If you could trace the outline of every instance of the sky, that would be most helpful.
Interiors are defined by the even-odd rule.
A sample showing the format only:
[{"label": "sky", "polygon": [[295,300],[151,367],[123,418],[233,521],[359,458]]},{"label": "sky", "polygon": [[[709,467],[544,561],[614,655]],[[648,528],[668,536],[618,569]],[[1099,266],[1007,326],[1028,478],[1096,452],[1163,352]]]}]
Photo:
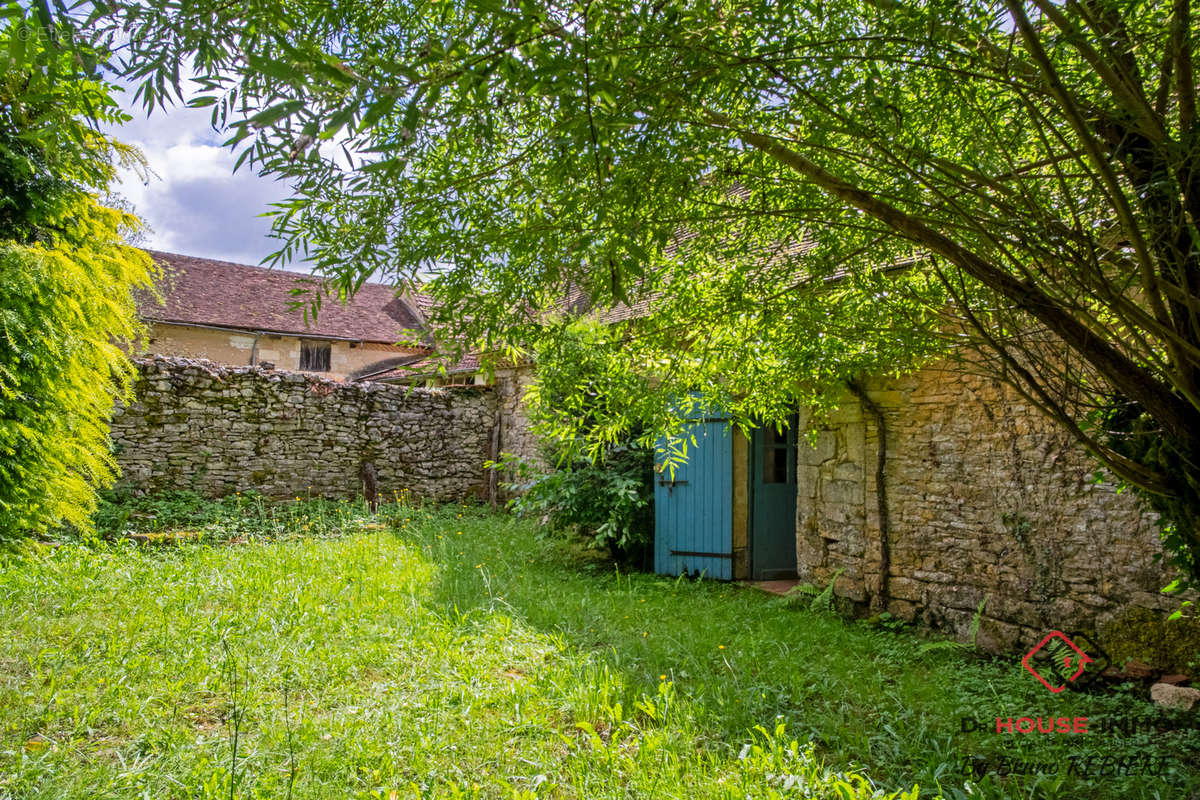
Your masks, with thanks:
[{"label": "sky", "polygon": [[[135,212],[151,227],[142,246],[163,251],[256,265],[279,245],[269,235],[270,221],[260,216],[274,202],[288,196],[287,186],[270,178],[261,178],[245,167],[233,174],[235,156],[220,144],[227,136],[213,131],[210,125],[210,109],[193,109],[181,106],[156,111],[148,118],[140,106],[131,105],[132,91],[125,92],[126,110],[134,117],[129,123],[110,130],[118,140],[141,148],[154,173],[144,183],[133,171],[125,171],[114,190],[133,204]],[[291,268],[307,272],[303,265]]]}]

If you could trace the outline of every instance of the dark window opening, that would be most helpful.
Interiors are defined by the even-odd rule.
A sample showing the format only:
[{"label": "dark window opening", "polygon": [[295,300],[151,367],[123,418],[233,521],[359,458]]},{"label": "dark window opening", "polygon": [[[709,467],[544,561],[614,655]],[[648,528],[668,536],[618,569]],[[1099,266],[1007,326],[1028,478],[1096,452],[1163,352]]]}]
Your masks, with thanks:
[{"label": "dark window opening", "polygon": [[783,484],[795,482],[795,474],[797,422],[796,416],[794,414],[780,433],[772,424],[762,430],[763,460],[763,484]]},{"label": "dark window opening", "polygon": [[788,452],[786,448],[768,448],[765,453],[766,461],[764,468],[764,483],[775,484],[787,483]]},{"label": "dark window opening", "polygon": [[303,371],[324,372],[330,371],[331,351],[331,343],[305,342],[301,341],[299,369]]}]

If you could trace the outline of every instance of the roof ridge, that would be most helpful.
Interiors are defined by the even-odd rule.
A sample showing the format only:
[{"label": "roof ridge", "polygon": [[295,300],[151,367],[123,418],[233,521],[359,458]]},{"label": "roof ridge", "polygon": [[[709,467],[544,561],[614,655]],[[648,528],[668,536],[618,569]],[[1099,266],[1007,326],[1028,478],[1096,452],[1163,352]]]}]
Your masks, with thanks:
[{"label": "roof ridge", "polygon": [[[149,248],[142,248],[143,252],[153,256],[162,256],[170,258],[188,259],[194,261],[199,261],[284,275],[293,275],[305,277],[312,277],[312,273],[303,273],[280,267],[265,266],[257,264],[251,264],[223,259],[217,259]],[[375,286],[394,290],[399,288],[399,284],[392,284],[375,281],[364,281],[362,286]]]}]

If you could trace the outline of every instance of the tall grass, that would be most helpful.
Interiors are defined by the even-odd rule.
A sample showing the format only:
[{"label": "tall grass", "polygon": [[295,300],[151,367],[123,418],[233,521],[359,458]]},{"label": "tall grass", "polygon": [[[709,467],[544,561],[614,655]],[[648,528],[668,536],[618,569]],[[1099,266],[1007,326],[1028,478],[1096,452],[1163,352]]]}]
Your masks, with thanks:
[{"label": "tall grass", "polygon": [[[796,608],[735,586],[621,573],[524,522],[464,507],[430,509],[394,502],[373,518],[356,505],[303,500],[279,506],[239,497],[217,507],[178,499],[109,510],[108,531],[129,528],[166,534],[181,528],[195,535],[92,542],[29,546],[6,555],[0,565],[0,726],[0,797],[344,798],[877,797],[919,786],[924,797],[1185,797],[1200,786],[1195,768],[1184,764],[1198,738],[1186,731],[1110,740],[1026,739],[960,733],[959,718],[1031,713],[1089,717],[1158,713],[1135,695],[1054,697],[1023,676],[1014,662],[989,662],[955,653],[922,653],[920,640]],[[1086,780],[1061,774],[975,781],[962,771],[964,756],[1019,752],[1055,763],[1081,749],[1102,753],[1155,751],[1172,757],[1172,772],[1164,777]]]}]

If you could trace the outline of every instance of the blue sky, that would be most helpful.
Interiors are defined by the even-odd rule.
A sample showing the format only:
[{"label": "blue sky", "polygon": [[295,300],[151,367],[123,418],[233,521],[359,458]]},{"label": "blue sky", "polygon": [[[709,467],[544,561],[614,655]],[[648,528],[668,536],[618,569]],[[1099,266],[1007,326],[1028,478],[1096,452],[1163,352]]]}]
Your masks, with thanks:
[{"label": "blue sky", "polygon": [[[156,111],[149,119],[141,108],[130,105],[127,109],[134,119],[113,131],[117,139],[141,148],[155,174],[145,182],[132,172],[122,173],[122,182],[113,189],[128,199],[151,228],[144,246],[170,252],[255,264],[279,246],[268,235],[270,221],[260,216],[272,202],[287,197],[287,186],[272,179],[259,177],[245,168],[233,174],[234,155],[219,144],[226,138],[210,129],[210,109],[192,109],[180,106]],[[124,98],[128,104],[133,92],[127,92]]]}]

